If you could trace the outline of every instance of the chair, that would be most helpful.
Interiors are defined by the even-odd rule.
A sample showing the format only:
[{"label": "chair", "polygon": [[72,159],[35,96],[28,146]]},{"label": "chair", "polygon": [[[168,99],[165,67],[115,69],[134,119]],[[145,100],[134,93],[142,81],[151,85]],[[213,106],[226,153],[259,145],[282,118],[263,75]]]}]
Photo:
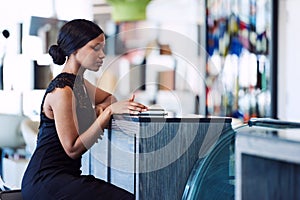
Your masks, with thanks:
[{"label": "chair", "polygon": [[[14,116],[13,118],[16,122],[12,124],[13,119],[5,126],[9,127],[9,131],[4,132],[11,135],[14,133],[11,129],[15,128],[15,132],[18,132],[18,137],[22,138],[22,144],[21,148],[17,145],[12,145],[11,142],[6,139],[3,143],[4,148],[3,149],[1,161],[1,173],[3,177],[7,184],[12,186],[8,188],[18,189],[20,186],[20,182],[22,178],[25,169],[28,163],[28,159],[27,158],[31,156],[36,146],[36,143],[39,123],[38,121],[34,121],[27,117],[21,117],[16,120]],[[16,154],[21,153],[20,155],[25,157],[27,159],[20,159],[14,160],[14,158],[9,156]],[[1,129],[0,132],[1,134]]]},{"label": "chair", "polygon": [[24,147],[25,143],[25,142],[21,133],[20,126],[22,120],[26,118],[26,117],[22,115],[10,114],[0,114],[0,151],[1,155],[0,162],[0,175],[2,175],[2,160],[5,152],[9,150],[9,151],[13,151],[18,148],[23,147]]},{"label": "chair", "polygon": [[21,190],[8,190],[6,191],[0,191],[0,200],[20,200],[24,199],[22,197]]},{"label": "chair", "polygon": [[[13,150],[22,147],[24,147],[25,143],[25,142],[22,135],[20,127],[22,121],[27,118],[26,116],[14,114],[0,114],[0,148],[3,149],[11,149]],[[20,188],[15,190],[10,190],[0,191],[0,200],[22,200],[21,192]],[[4,155],[1,155],[0,164],[0,175],[2,172],[2,156]]]},{"label": "chair", "polygon": [[36,146],[36,143],[38,131],[39,125],[39,121],[34,121],[29,118],[26,118],[22,120],[21,125],[21,132],[26,145],[26,152],[32,155],[33,152]]},{"label": "chair", "polygon": [[21,190],[20,189],[10,190],[8,189],[6,185],[3,181],[1,177],[0,178],[0,200],[22,200]]},{"label": "chair", "polygon": [[0,148],[17,148],[21,147],[25,145],[25,141],[24,140],[20,129],[20,125],[22,121],[27,117],[22,115],[8,114],[0,114]]}]

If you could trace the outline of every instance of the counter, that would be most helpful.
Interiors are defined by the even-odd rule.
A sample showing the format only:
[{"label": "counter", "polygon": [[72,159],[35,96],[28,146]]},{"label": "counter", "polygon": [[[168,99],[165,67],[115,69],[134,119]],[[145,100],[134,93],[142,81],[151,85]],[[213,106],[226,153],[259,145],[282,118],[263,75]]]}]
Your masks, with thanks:
[{"label": "counter", "polygon": [[223,118],[219,117],[207,118],[195,115],[183,116],[146,116],[114,115],[111,120],[110,126],[106,130],[103,139],[94,145],[90,151],[89,157],[84,164],[89,163],[89,173],[95,176],[125,189],[135,194],[136,199],[145,200],[157,199],[164,200],[172,200],[181,199],[186,184],[191,171],[196,161],[201,157],[205,157],[209,150],[218,140],[223,133],[231,128],[231,118]]},{"label": "counter", "polygon": [[264,123],[253,121],[260,126],[246,127],[237,130],[235,147],[236,167],[236,196],[235,200],[260,199],[300,199],[299,182],[300,184],[300,123],[296,123],[284,122],[276,120],[260,120]]}]

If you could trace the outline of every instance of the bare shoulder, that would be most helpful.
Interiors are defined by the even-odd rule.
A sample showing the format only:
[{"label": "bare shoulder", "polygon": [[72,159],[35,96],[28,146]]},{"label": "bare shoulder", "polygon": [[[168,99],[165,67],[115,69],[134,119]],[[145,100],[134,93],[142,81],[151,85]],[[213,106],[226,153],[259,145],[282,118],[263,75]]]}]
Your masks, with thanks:
[{"label": "bare shoulder", "polygon": [[66,108],[66,106],[71,105],[72,105],[72,101],[73,95],[72,89],[69,87],[66,87],[62,88],[55,88],[52,92],[48,93],[46,97],[44,102],[43,109],[44,112],[47,117],[53,119],[54,117],[54,110],[58,110],[62,108]]}]

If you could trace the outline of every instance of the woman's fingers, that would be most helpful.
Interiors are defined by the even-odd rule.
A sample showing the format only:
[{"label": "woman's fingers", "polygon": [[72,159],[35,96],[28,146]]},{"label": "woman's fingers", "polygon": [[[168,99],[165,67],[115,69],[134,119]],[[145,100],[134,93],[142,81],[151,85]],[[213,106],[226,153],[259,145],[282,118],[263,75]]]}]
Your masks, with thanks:
[{"label": "woman's fingers", "polygon": [[128,109],[132,111],[136,111],[141,112],[145,110],[145,108],[143,108],[136,106],[128,106]]},{"label": "woman's fingers", "polygon": [[129,100],[131,102],[133,102],[135,98],[135,95],[133,93],[131,97]]},{"label": "woman's fingers", "polygon": [[144,105],[140,103],[134,101],[135,95],[132,95],[130,99],[124,101],[118,102],[115,103],[111,105],[113,113],[113,114],[122,113],[137,114],[141,112],[146,111],[148,110],[147,106]]},{"label": "woman's fingers", "polygon": [[148,108],[144,105],[140,103],[134,102],[129,102],[128,109],[130,110],[142,112],[142,111],[146,111]]},{"label": "woman's fingers", "polygon": [[95,111],[96,109],[96,115],[98,116],[102,113],[104,109],[100,106],[96,106]]}]

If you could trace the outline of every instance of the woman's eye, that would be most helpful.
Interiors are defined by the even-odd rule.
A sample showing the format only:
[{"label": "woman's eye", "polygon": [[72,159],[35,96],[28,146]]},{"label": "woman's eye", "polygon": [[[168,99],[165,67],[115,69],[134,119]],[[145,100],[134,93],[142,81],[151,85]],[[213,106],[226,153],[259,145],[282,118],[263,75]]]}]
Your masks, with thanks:
[{"label": "woman's eye", "polygon": [[100,46],[98,45],[94,47],[95,52],[96,51],[100,50]]},{"label": "woman's eye", "polygon": [[99,44],[95,46],[94,49],[95,51],[99,51],[99,50],[103,49],[103,45],[101,44]]}]

